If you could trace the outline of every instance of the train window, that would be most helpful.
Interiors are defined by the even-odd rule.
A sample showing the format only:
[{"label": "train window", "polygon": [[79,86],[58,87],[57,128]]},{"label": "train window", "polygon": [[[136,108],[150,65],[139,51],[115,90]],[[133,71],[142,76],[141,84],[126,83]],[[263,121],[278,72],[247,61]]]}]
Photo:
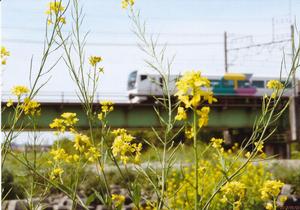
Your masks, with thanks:
[{"label": "train window", "polygon": [[[286,86],[286,88],[292,88],[292,81],[289,81]],[[281,81],[282,84],[286,84],[285,83],[284,79],[283,81]]]},{"label": "train window", "polygon": [[141,81],[145,80],[146,78],[147,80],[147,75],[141,75],[140,78]]},{"label": "train window", "polygon": [[223,86],[226,87],[232,87],[230,88],[234,87],[234,81],[232,80],[223,80]]},{"label": "train window", "polygon": [[253,80],[252,82],[252,86],[253,86],[257,88],[264,88],[265,87],[264,82],[263,80]]},{"label": "train window", "polygon": [[250,86],[250,82],[247,80],[243,80],[245,81],[238,81],[238,87],[245,88],[249,88]]},{"label": "train window", "polygon": [[218,80],[210,80],[210,83],[212,87],[219,86],[220,85],[220,81]]}]

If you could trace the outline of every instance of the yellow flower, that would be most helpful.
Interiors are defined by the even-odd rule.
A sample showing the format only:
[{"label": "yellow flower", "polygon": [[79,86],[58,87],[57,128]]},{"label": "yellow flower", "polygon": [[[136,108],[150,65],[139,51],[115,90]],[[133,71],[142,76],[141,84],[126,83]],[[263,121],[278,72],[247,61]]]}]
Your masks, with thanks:
[{"label": "yellow flower", "polygon": [[175,115],[175,120],[179,120],[178,121],[187,119],[187,116],[185,111],[183,107],[178,107],[178,112],[176,116]]},{"label": "yellow flower", "polygon": [[268,80],[267,87],[267,88],[277,90],[283,89],[284,87],[284,86],[280,81],[276,80],[270,80],[269,82]]},{"label": "yellow flower", "polygon": [[2,65],[6,65],[6,59],[9,55],[10,57],[10,52],[8,51],[7,50],[4,46],[1,46],[1,51],[0,56]]},{"label": "yellow flower", "polygon": [[54,168],[50,174],[50,179],[53,180],[61,176],[64,171],[62,168]]},{"label": "yellow flower", "polygon": [[200,71],[194,72],[196,71],[189,71],[191,72],[187,72],[176,82],[176,86],[178,90],[175,94],[178,98],[185,106],[185,108],[190,108],[188,107],[197,108],[201,102],[207,101],[211,103],[216,100],[214,100],[212,91],[208,89],[210,89],[210,81],[206,78],[201,76],[201,72]]},{"label": "yellow flower", "polygon": [[64,123],[67,125],[65,126],[72,126],[76,124],[79,120],[76,116],[76,113],[66,112],[62,114],[61,113],[61,117],[64,119]]},{"label": "yellow flower", "polygon": [[76,135],[75,133],[74,145],[75,149],[81,152],[82,152],[89,147],[90,147],[91,143],[89,137],[83,134],[81,134],[77,133]]},{"label": "yellow flower", "polygon": [[98,118],[100,121],[103,120],[103,113],[99,113],[98,116]]},{"label": "yellow flower", "polygon": [[194,129],[192,126],[190,129],[186,128],[185,133],[186,138],[188,139],[192,139],[193,138],[195,134]]},{"label": "yellow flower", "polygon": [[91,147],[87,150],[89,151],[85,153],[85,156],[89,162],[94,162],[100,157],[100,153],[96,148],[92,146],[93,147]]},{"label": "yellow flower", "polygon": [[29,93],[29,89],[25,86],[14,86],[11,90],[12,94],[18,97],[22,96],[21,95]]},{"label": "yellow flower", "polygon": [[243,183],[235,181],[230,181],[232,182],[228,182],[221,188],[221,192],[225,195],[222,196],[226,197],[223,199],[224,201],[233,202],[233,209],[237,209],[236,210],[240,209],[241,204],[241,200],[245,197],[245,193],[246,187]]},{"label": "yellow flower", "polygon": [[24,111],[25,115],[29,115],[29,114],[33,116],[36,115],[40,115],[41,110],[40,107],[40,103],[36,102],[38,101],[30,100],[29,98],[25,98],[24,101],[24,102],[21,106],[21,107]]},{"label": "yellow flower", "polygon": [[48,11],[47,9],[46,14],[50,15],[54,14],[57,15],[65,10],[65,9],[62,5],[60,1],[53,1],[55,2],[50,2],[48,5]]},{"label": "yellow flower", "polygon": [[68,158],[68,155],[63,148],[59,148],[57,149],[52,149],[50,152],[50,154],[54,157],[52,158],[56,161],[65,160]]},{"label": "yellow flower", "polygon": [[89,59],[89,64],[90,62],[91,66],[95,67],[97,64],[98,63],[102,61],[102,58],[97,56],[91,56]]},{"label": "yellow flower", "polygon": [[255,142],[254,144],[256,149],[258,150],[256,151],[263,152],[263,150],[262,150],[264,146],[263,142]]},{"label": "yellow flower", "polygon": [[274,208],[272,203],[268,202],[266,206],[265,207],[266,210],[273,210]]},{"label": "yellow flower", "polygon": [[246,158],[250,158],[251,154],[249,151],[245,154],[245,156]]},{"label": "yellow flower", "polygon": [[101,105],[101,109],[103,113],[107,113],[113,111],[113,102],[109,101],[104,101],[100,103]]},{"label": "yellow flower", "polygon": [[112,201],[114,201],[115,208],[116,207],[120,206],[124,203],[125,199],[125,196],[117,194],[112,194]]},{"label": "yellow flower", "polygon": [[68,127],[70,131],[73,132],[74,132],[74,125],[80,120],[76,117],[76,113],[73,113],[68,112],[61,114],[61,118],[55,118],[53,121],[49,126],[51,127],[49,128],[55,128],[59,131],[61,132],[65,132],[65,131]]},{"label": "yellow flower", "polygon": [[222,146],[222,142],[223,144],[224,140],[220,138],[216,139],[218,138],[212,138],[211,140],[212,144],[212,148],[213,147],[217,149],[221,148]]},{"label": "yellow flower", "polygon": [[13,104],[13,100],[11,99],[9,99],[6,105],[8,107],[12,106]]},{"label": "yellow flower", "polygon": [[210,111],[210,108],[208,107],[202,107],[200,111],[198,110],[197,109],[197,113],[200,117],[198,123],[198,125],[200,128],[207,125],[208,123],[208,115]]},{"label": "yellow flower", "polygon": [[113,142],[113,144],[111,148],[114,157],[120,157],[120,160],[124,163],[122,164],[127,164],[127,163],[130,158],[130,157],[134,157],[134,161],[135,163],[139,163],[141,154],[140,152],[142,148],[142,144],[140,142],[138,145],[134,143],[134,144],[131,143],[134,138],[132,135],[128,134],[127,133],[125,129],[116,129],[118,130],[114,130],[112,133],[116,136]]},{"label": "yellow flower", "polygon": [[132,7],[134,5],[135,1],[136,0],[122,0],[122,4],[121,2],[122,6],[122,8],[125,9],[127,9],[128,6]]},{"label": "yellow flower", "polygon": [[263,186],[261,190],[260,189],[261,195],[261,197],[263,200],[276,199],[280,192],[282,187],[284,186],[284,183],[280,181],[268,180],[263,184]]}]

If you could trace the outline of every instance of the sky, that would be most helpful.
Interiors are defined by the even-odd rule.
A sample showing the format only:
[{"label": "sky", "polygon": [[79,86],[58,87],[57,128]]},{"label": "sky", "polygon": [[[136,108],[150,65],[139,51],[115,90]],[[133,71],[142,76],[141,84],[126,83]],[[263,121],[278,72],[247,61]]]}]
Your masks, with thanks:
[{"label": "sky", "polygon": [[[174,74],[194,69],[200,70],[206,75],[224,75],[224,31],[228,32],[228,60],[230,72],[252,73],[256,76],[279,75],[283,49],[285,50],[287,62],[290,57],[291,48],[289,42],[239,50],[229,50],[256,44],[274,41],[286,40],[290,38],[290,24],[300,19],[296,15],[300,8],[300,1],[293,0],[186,0],[137,0],[134,9],[141,12],[141,18],[146,21],[146,28],[149,34],[159,35],[159,43],[168,43],[167,56],[175,56],[173,70]],[[103,57],[103,66],[106,72],[101,77],[99,88],[99,92],[110,93],[126,93],[126,86],[128,74],[134,70],[144,70],[148,68],[143,60],[147,57],[136,45],[138,41],[137,37],[133,34],[131,21],[126,10],[121,9],[121,0],[87,0],[79,1],[85,15],[82,30],[89,33],[86,49],[86,56],[95,55]],[[7,65],[3,68],[2,77],[4,91],[9,91],[13,85],[20,84],[28,85],[30,60],[33,56],[33,72],[37,71],[41,57],[43,43],[47,4],[47,0],[28,0],[24,1],[14,0],[5,0],[0,2],[2,10],[1,17],[2,44],[11,52]],[[42,91],[57,93],[64,91],[74,93],[76,88],[73,82],[69,77],[67,68],[62,61],[50,73],[52,78]],[[70,14],[66,14],[67,23],[65,27],[65,32],[70,31],[71,21]],[[54,63],[56,58],[63,53],[59,52],[50,58],[48,64]]]},{"label": "sky", "polygon": [[[142,20],[146,21],[147,35],[159,36],[159,43],[168,45],[166,56],[176,56],[171,71],[176,74],[189,70],[201,70],[204,75],[224,75],[224,32],[227,32],[229,72],[251,73],[255,76],[279,76],[282,57],[285,51],[287,64],[291,60],[291,42],[285,42],[237,50],[233,49],[290,39],[290,24],[299,22],[300,0],[178,0],[137,0],[134,9],[140,12]],[[86,61],[90,55],[102,56],[105,73],[101,77],[98,92],[110,95],[114,94],[121,97],[126,97],[127,76],[134,70],[146,70],[147,66],[144,61],[147,57],[137,46],[138,40],[132,31],[133,27],[126,10],[121,9],[121,0],[79,0],[85,16],[81,30],[84,33],[89,31],[86,49]],[[1,0],[1,44],[7,48],[11,54],[7,61],[7,65],[2,68],[2,88],[4,96],[15,85],[29,85],[29,77],[30,61],[33,57],[33,74],[37,71],[41,58],[44,37],[47,5],[49,1],[43,0]],[[40,93],[53,98],[60,98],[63,91],[74,96],[76,89],[74,83],[70,78],[66,66],[62,61],[50,73],[51,79]],[[49,58],[47,65],[52,65],[63,52],[59,51]],[[67,23],[64,27],[64,32],[69,32],[71,27],[71,16],[67,12],[66,17]],[[26,139],[27,132],[21,138]]]}]

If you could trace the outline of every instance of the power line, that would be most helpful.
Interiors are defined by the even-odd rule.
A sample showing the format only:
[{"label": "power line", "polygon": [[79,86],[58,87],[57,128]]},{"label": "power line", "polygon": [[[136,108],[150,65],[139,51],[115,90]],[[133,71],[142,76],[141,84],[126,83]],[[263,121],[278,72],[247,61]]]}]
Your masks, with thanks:
[{"label": "power line", "polygon": [[[220,45],[223,43],[221,42],[189,42],[185,43],[157,43],[156,46],[201,46],[216,45]],[[102,46],[121,47],[134,47],[138,46],[138,43],[117,43],[101,42],[103,43],[97,42],[87,42],[86,45],[89,46]],[[44,42],[39,40],[15,39],[3,39],[2,42],[23,43],[21,44],[43,44]]]}]

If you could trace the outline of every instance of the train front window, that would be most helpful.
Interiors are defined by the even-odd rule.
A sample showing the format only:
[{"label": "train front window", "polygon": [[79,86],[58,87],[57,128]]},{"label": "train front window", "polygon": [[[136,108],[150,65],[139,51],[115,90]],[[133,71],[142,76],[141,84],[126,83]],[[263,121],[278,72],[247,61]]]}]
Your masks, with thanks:
[{"label": "train front window", "polygon": [[137,71],[135,71],[131,73],[130,74],[128,78],[128,84],[127,89],[130,90],[135,88],[136,79],[137,75]]}]

